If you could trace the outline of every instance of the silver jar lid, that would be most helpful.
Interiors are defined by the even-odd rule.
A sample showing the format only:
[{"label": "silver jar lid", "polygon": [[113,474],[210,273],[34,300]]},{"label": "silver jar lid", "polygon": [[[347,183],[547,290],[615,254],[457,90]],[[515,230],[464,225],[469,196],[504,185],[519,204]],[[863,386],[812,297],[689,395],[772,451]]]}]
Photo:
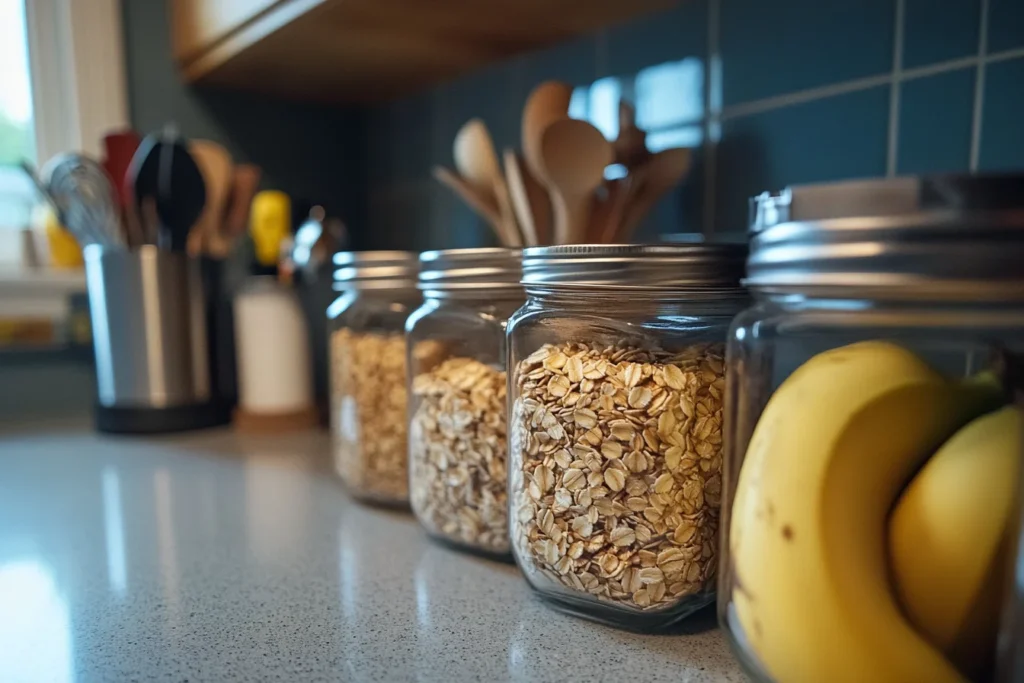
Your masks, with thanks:
[{"label": "silver jar lid", "polygon": [[471,248],[430,251],[421,254],[418,286],[425,296],[436,298],[490,295],[499,296],[516,296],[522,294],[522,250],[502,248]]},{"label": "silver jar lid", "polygon": [[852,181],[790,187],[778,195],[764,193],[752,202],[751,230],[753,234],[746,284],[759,291],[785,294],[840,289],[836,294],[863,292],[867,295],[906,299],[939,298],[957,300],[1024,298],[1024,175],[994,175],[990,176],[941,176]]},{"label": "silver jar lid", "polygon": [[706,293],[730,295],[742,293],[741,281],[747,250],[746,244],[702,243],[649,245],[570,245],[528,248],[524,251],[523,283],[528,292],[559,289],[593,289]]},{"label": "silver jar lid", "polygon": [[335,267],[333,288],[337,291],[371,289],[412,289],[416,287],[416,281],[419,268],[418,254],[414,252],[398,251],[364,251],[362,252],[340,252],[334,255],[333,260]]}]

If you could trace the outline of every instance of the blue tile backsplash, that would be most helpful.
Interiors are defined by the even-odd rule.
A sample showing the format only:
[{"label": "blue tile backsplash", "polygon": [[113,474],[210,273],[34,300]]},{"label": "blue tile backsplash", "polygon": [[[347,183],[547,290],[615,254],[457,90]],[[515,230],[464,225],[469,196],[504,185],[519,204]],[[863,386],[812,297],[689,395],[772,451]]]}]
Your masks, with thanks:
[{"label": "blue tile backsplash", "polygon": [[905,0],[902,63],[904,69],[920,67],[934,63],[977,55],[978,50],[981,6],[979,0]]},{"label": "blue tile backsplash", "polygon": [[767,2],[763,0],[721,0],[720,41],[723,70],[723,93],[725,106],[884,73],[892,68],[894,19],[893,0],[861,0],[857,2],[822,2],[818,0],[787,0],[783,2]]},{"label": "blue tile backsplash", "polygon": [[1024,3],[1019,0],[989,0],[988,43],[988,49],[989,53],[1024,48]]},{"label": "blue tile backsplash", "polygon": [[429,174],[431,165],[451,166],[453,135],[466,120],[477,116],[486,122],[498,148],[519,147],[521,109],[530,90],[542,80],[559,79],[576,86],[571,115],[590,120],[611,139],[617,132],[617,103],[620,97],[633,102],[652,151],[680,145],[694,149],[694,165],[684,184],[660,202],[634,237],[648,241],[670,232],[734,233],[745,229],[749,195],[794,183],[911,173],[1024,168],[1024,0],[862,0],[856,3],[827,3],[816,0],[687,0],[668,10],[488,67],[428,91],[372,109],[367,125],[369,245],[419,249],[492,244],[491,231]]},{"label": "blue tile backsplash", "polygon": [[717,227],[721,232],[745,231],[749,197],[766,189],[783,187],[788,184],[858,177],[880,176],[885,174],[890,88],[881,86],[816,100],[724,121],[716,171]]},{"label": "blue tile backsplash", "polygon": [[702,61],[706,58],[708,47],[708,18],[709,2],[691,1],[680,4],[677,8],[636,20],[606,33],[607,59],[603,75],[616,76],[631,76],[650,66],[694,57]]},{"label": "blue tile backsplash", "polygon": [[896,171],[901,174],[914,174],[930,172],[964,172],[969,170],[973,111],[973,101],[976,73],[975,68],[966,68],[906,81],[900,84],[901,109]]},{"label": "blue tile backsplash", "polygon": [[1024,160],[1024,55],[1018,58],[993,63],[987,68],[984,92],[984,109],[980,148],[979,168],[984,170],[1001,171],[1021,168]]}]

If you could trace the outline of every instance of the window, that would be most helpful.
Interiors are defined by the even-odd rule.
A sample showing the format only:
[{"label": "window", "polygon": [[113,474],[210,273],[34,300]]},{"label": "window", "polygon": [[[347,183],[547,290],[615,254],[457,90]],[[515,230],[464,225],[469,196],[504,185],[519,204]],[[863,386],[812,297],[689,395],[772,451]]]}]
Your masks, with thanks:
[{"label": "window", "polygon": [[[24,158],[41,165],[60,152],[82,152],[99,159],[103,135],[128,123],[121,25],[121,0],[0,0],[0,269],[19,265],[21,241],[15,229],[27,226],[38,198],[31,183],[15,165]],[[0,277],[0,298],[3,294],[3,281]]]},{"label": "window", "polygon": [[[647,147],[653,153],[672,147],[699,147],[703,141],[702,119],[704,115],[704,70],[702,61],[694,57],[665,63],[646,68],[630,78],[607,77],[574,91],[570,107],[570,117],[589,120],[611,141],[618,135],[618,106],[620,97],[634,103],[636,110],[636,124],[647,132]],[[621,177],[626,171],[622,167],[610,166],[605,175],[609,178]]]},{"label": "window", "polygon": [[0,63],[3,67],[0,71],[0,229],[21,227],[27,224],[35,200],[30,182],[17,167],[22,158],[34,162],[36,158],[35,137],[33,127],[31,81],[29,67],[25,0],[0,0]]}]

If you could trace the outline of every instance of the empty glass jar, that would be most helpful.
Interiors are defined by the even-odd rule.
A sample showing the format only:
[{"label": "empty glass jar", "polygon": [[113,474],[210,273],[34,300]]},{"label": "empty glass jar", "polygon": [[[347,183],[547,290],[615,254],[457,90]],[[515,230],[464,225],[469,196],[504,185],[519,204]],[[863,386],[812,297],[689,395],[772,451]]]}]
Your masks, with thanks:
[{"label": "empty glass jar", "polygon": [[746,249],[737,245],[690,244],[674,246],[563,246],[526,249],[523,262],[527,301],[509,322],[510,365],[509,486],[512,548],[528,582],[538,593],[566,612],[634,630],[654,630],[674,623],[713,600],[718,559],[718,512],[721,489],[722,404],[727,372],[723,349],[730,320],[747,302],[740,282]]},{"label": "empty glass jar", "polygon": [[522,271],[522,251],[517,249],[488,248],[435,251],[422,253],[419,282],[426,301],[406,322],[410,374],[409,432],[410,504],[419,522],[433,538],[482,554],[509,560],[507,481],[506,323],[510,315],[523,304],[525,296],[520,282]]},{"label": "empty glass jar", "polygon": [[354,496],[371,502],[400,506],[408,505],[406,359],[404,324],[410,312],[420,305],[422,298],[416,286],[419,259],[415,253],[394,251],[341,252],[335,255],[335,289],[342,293],[327,310],[331,375],[331,419],[335,468],[342,481]]},{"label": "empty glass jar", "polygon": [[805,185],[758,198],[747,280],[756,303],[736,318],[729,339],[719,619],[750,674],[757,680],[791,683],[806,681],[992,681],[1001,638],[1005,657],[998,680],[1020,680],[1012,658],[1021,655],[1020,624],[1012,609],[1022,598],[1012,579],[1020,535],[1021,413],[1007,404],[1010,390],[1020,388],[1020,355],[1024,346],[1024,177],[942,177]]}]

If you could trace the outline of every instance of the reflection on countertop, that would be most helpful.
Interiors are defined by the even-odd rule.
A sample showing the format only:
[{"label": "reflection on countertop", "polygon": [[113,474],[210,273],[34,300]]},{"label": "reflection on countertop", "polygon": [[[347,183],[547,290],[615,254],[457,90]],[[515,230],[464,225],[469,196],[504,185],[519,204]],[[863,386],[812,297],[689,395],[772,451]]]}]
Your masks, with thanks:
[{"label": "reflection on countertop", "polygon": [[225,430],[170,437],[140,439],[97,436],[83,425],[50,425],[0,434],[0,681],[216,680],[487,681],[605,680],[744,681],[709,611],[699,614],[683,635],[637,636],[558,614],[535,599],[513,567],[458,554],[428,542],[409,515],[353,505],[330,475],[328,436],[320,432],[278,437],[244,437]]}]

